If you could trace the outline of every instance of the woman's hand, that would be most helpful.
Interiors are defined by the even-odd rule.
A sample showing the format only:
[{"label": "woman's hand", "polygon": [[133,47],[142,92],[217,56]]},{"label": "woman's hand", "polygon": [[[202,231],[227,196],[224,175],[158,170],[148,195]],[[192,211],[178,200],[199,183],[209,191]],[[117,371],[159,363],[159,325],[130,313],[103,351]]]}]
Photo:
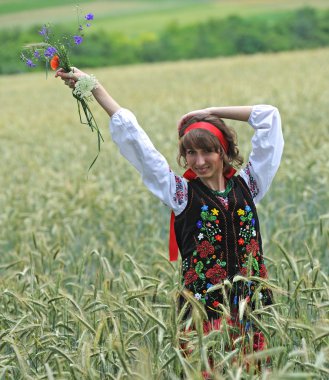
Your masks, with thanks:
[{"label": "woman's hand", "polygon": [[56,71],[55,77],[59,77],[64,81],[67,86],[73,89],[75,88],[75,85],[78,79],[83,76],[86,76],[87,74],[75,67],[71,67],[71,71],[69,72],[65,72],[64,69],[60,68],[60,69]]},{"label": "woman's hand", "polygon": [[202,119],[210,115],[209,109],[207,108],[205,109],[203,109],[191,111],[186,114],[182,116],[178,123],[178,129],[180,129],[182,125],[192,118],[197,116],[198,118]]},{"label": "woman's hand", "polygon": [[[110,117],[121,108],[119,104],[111,97],[102,85],[99,83],[92,91],[93,96],[103,109],[107,112]],[[62,68],[56,71],[55,77],[60,77],[65,83],[69,88],[74,89],[76,85],[76,83],[80,78],[84,76],[88,76],[89,75],[75,67],[71,67],[71,71],[69,73],[65,72]]]},{"label": "woman's hand", "polygon": [[226,107],[211,107],[203,109],[192,111],[182,116],[178,124],[178,129],[187,121],[193,117],[197,116],[198,118],[202,119],[210,115],[215,116],[219,118],[235,120],[244,121],[248,121],[249,118],[252,111],[252,106],[230,106]]}]

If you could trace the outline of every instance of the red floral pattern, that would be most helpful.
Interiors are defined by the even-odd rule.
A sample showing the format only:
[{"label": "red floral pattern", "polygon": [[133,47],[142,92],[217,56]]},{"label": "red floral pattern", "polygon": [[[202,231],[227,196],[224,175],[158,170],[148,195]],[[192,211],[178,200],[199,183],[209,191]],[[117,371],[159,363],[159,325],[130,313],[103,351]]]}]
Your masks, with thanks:
[{"label": "red floral pattern", "polygon": [[267,269],[265,265],[266,264],[261,264],[260,267],[259,272],[259,276],[263,278],[268,278],[268,274]]},{"label": "red floral pattern", "polygon": [[191,268],[184,274],[185,284],[186,286],[190,284],[198,279],[198,275],[194,269],[192,268]]},{"label": "red floral pattern", "polygon": [[227,274],[226,272],[220,265],[216,264],[205,273],[206,277],[209,278],[209,279],[212,284],[216,284],[220,282],[221,280],[225,279]]},{"label": "red floral pattern", "polygon": [[248,253],[252,253],[252,254],[255,258],[256,256],[259,251],[259,246],[258,242],[254,239],[251,239],[250,243],[246,245],[246,250]]},{"label": "red floral pattern", "polygon": [[[211,310],[218,309],[223,301],[223,289],[210,289],[215,285],[220,283],[228,277],[228,265],[227,260],[231,259],[225,255],[225,248],[221,244],[224,239],[224,235],[221,222],[222,218],[221,211],[216,208],[211,208],[204,203],[201,207],[200,217],[195,221],[196,232],[195,237],[195,249],[191,255],[183,260],[182,266],[184,277],[184,285],[189,289],[196,299],[202,303]],[[238,258],[236,273],[244,276],[267,277],[267,271],[263,261],[262,253],[258,240],[258,233],[256,227],[256,220],[253,209],[246,203],[235,209],[237,219],[238,231],[235,242]],[[253,295],[256,290],[254,281],[243,282],[237,281],[232,287],[230,292],[234,295],[234,299],[232,307],[238,307],[239,299],[243,298],[249,300],[249,304],[254,303]],[[260,297],[265,304],[271,299],[270,293],[264,288]]]},{"label": "red floral pattern", "polygon": [[214,248],[209,242],[205,240],[200,244],[197,247],[197,251],[199,254],[201,258],[205,258],[209,255],[212,255],[214,252]]}]

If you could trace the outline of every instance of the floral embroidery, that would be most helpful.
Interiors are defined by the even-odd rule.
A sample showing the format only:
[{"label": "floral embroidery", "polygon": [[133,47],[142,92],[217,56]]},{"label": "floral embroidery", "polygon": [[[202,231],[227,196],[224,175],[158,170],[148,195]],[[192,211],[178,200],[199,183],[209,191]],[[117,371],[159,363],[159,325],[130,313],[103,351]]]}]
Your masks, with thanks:
[{"label": "floral embroidery", "polygon": [[246,204],[244,210],[241,209],[237,210],[237,213],[240,218],[240,227],[238,244],[240,244],[243,255],[240,256],[241,264],[240,273],[244,276],[250,275],[259,277],[265,277],[267,274],[266,268],[264,264],[260,262],[262,258],[258,242],[255,238],[256,234],[257,236],[255,225],[255,219],[252,210],[250,206]]},{"label": "floral embroidery", "polygon": [[206,277],[209,278],[212,284],[216,284],[220,282],[220,280],[221,280],[225,279],[227,274],[226,272],[220,265],[216,264],[206,272]]},{"label": "floral embroidery", "polygon": [[[260,287],[256,280],[247,282],[239,281],[233,284],[230,290],[223,286],[214,290],[210,289],[215,285],[222,283],[224,279],[228,278],[228,268],[225,253],[225,247],[221,245],[224,238],[221,228],[221,218],[220,209],[203,204],[200,208],[200,212],[199,216],[194,223],[196,227],[195,242],[195,248],[191,256],[184,258],[183,263],[184,283],[187,289],[192,292],[194,298],[215,312],[223,301],[231,298],[229,293],[234,295],[235,301],[232,306],[237,309],[239,306],[239,300],[244,299],[253,307],[255,300],[261,300],[267,305],[271,301],[271,292],[264,287]],[[234,215],[235,223],[238,229],[236,238],[238,261],[238,273],[245,277],[252,276],[267,278],[267,271],[263,259],[257,236],[256,221],[253,210],[246,202],[244,205],[237,208]]]},{"label": "floral embroidery", "polygon": [[249,161],[244,169],[244,171],[247,175],[248,177],[248,186],[253,198],[255,198],[259,193],[259,188],[257,183],[255,179],[252,175],[251,172],[251,168],[252,166],[250,161]]},{"label": "floral embroidery", "polygon": [[217,234],[219,236],[221,231],[218,226],[219,222],[218,213],[219,215],[219,210],[215,208],[213,208],[209,213],[209,208],[206,204],[201,207],[201,215],[200,213],[201,220],[198,220],[196,224],[197,226],[203,234],[205,239],[211,244],[215,243],[218,239],[216,239]]},{"label": "floral embroidery", "polygon": [[206,292],[213,286],[227,277],[226,262],[220,257],[223,256],[220,244],[223,237],[219,227],[220,223],[219,218],[219,210],[215,208],[210,209],[208,205],[204,204],[201,208],[200,214],[200,218],[196,223],[196,228],[200,231],[196,236],[196,248],[192,256],[183,260],[183,270],[185,270],[184,279],[185,284],[193,293],[195,298],[205,304],[215,307],[219,306],[218,294]]},{"label": "floral embroidery", "polygon": [[209,255],[212,255],[214,251],[214,247],[207,241],[206,240],[201,243],[201,244],[197,246],[197,251],[200,255],[200,257],[205,258]]},{"label": "floral embroidery", "polygon": [[252,254],[255,258],[256,256],[259,251],[259,247],[258,243],[255,239],[251,239],[250,243],[246,245],[246,250],[248,253],[252,253]]},{"label": "floral embroidery", "polygon": [[182,178],[179,178],[181,177],[175,175],[176,190],[173,198],[174,202],[180,205],[187,201],[188,194],[187,189],[184,185]]},{"label": "floral embroidery", "polygon": [[195,281],[198,279],[198,276],[196,272],[193,268],[191,268],[184,274],[185,284],[186,286]]},{"label": "floral embroidery", "polygon": [[268,274],[266,266],[263,264],[261,264],[260,267],[259,272],[259,276],[263,278],[268,278]]}]

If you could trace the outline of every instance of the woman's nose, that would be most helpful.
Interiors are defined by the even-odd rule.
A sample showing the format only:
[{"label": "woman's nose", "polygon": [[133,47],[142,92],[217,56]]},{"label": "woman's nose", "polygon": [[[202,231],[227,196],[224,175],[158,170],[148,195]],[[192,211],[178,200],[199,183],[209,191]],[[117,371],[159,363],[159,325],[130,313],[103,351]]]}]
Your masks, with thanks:
[{"label": "woman's nose", "polygon": [[196,164],[200,166],[204,164],[205,160],[204,161],[204,157],[202,153],[198,153],[196,159]]}]

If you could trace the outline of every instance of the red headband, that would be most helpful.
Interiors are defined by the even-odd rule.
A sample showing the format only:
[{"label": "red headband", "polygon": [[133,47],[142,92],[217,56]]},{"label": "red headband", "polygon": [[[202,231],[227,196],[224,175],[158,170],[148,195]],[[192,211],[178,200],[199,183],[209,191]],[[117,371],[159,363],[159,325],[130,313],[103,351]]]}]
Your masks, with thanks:
[{"label": "red headband", "polygon": [[196,129],[201,129],[206,130],[210,132],[217,137],[219,141],[225,152],[226,154],[228,151],[228,142],[221,131],[216,127],[212,124],[208,122],[200,121],[201,122],[196,122],[190,125],[185,129],[184,134],[184,135],[190,131]]}]

